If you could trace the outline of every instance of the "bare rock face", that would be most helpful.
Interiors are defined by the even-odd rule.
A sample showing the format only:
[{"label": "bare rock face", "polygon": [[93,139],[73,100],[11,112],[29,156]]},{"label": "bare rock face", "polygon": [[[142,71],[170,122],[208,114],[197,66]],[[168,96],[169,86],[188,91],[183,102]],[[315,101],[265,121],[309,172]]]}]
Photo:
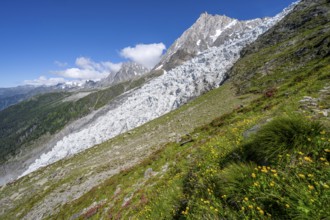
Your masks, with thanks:
[{"label": "bare rock face", "polygon": [[108,77],[99,82],[100,85],[103,86],[109,86],[113,85],[126,81],[134,79],[147,73],[150,71],[149,69],[141,65],[134,62],[125,62],[127,63],[123,63],[120,70],[116,73],[110,73]]},{"label": "bare rock face", "polygon": [[[214,46],[218,47],[228,42],[233,41],[233,42],[237,39],[242,37],[245,33],[263,25],[269,18],[249,20],[247,21],[241,21],[220,15],[211,15],[207,13],[203,13],[191,27],[182,34],[168,50],[156,68],[162,68],[168,71],[180,65],[184,62],[191,59],[209,48]],[[268,26],[264,26],[264,30],[266,30]]]}]

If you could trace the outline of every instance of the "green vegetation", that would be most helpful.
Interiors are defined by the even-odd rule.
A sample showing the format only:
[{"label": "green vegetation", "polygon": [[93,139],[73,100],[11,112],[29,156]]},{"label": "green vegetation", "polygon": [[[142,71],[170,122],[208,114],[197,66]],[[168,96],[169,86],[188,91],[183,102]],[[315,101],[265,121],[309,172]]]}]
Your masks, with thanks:
[{"label": "green vegetation", "polygon": [[62,101],[66,98],[75,94],[73,93],[50,93],[42,95],[39,95],[16,105],[10,107],[0,112],[0,164],[7,160],[8,157],[16,155],[22,149],[27,148],[44,135],[56,133],[66,125],[74,120],[82,117],[94,110],[96,110],[104,106],[110,102],[116,97],[122,94],[126,91],[137,87],[141,85],[152,76],[147,76],[133,81],[124,82],[100,91],[95,91],[88,95],[76,101]]},{"label": "green vegetation", "polygon": [[329,201],[330,192],[329,188],[330,178],[329,165],[328,161],[330,154],[330,148],[329,135],[320,123],[310,121],[303,118],[282,118],[274,120],[263,127],[257,132],[255,136],[238,148],[243,152],[228,156],[231,157],[235,156],[240,158],[240,162],[226,164],[218,174],[213,178],[215,196],[222,198],[221,202],[226,205],[227,216],[233,218],[244,217],[248,219],[253,218],[262,218],[266,216],[278,219],[323,219],[330,215],[327,205]]},{"label": "green vegetation", "polygon": [[[120,169],[125,171],[125,163],[130,164],[132,160],[145,158],[151,153],[163,147],[168,140],[176,140],[181,136],[191,132],[197,127],[212,122],[212,118],[224,114],[228,113],[242,105],[246,105],[260,96],[252,95],[235,96],[235,90],[229,82],[218,89],[209,92],[176,110],[171,112],[132,131],[128,134],[123,134],[102,144],[76,155],[72,158],[60,161],[48,167],[42,168],[26,177],[15,182],[2,190],[0,194],[0,202],[9,198],[12,192],[20,192],[14,195],[15,199],[11,202],[6,204],[6,214],[2,218],[7,219],[11,216],[16,215],[21,218],[27,214],[30,210],[35,208],[39,211],[38,205],[43,206],[45,200],[49,201],[47,197],[57,197],[50,200],[56,201],[58,197],[64,197],[66,201],[69,193],[74,187],[86,188],[84,181],[91,179],[94,185],[98,185],[99,175],[106,176],[113,176],[113,170]],[[189,140],[189,136],[183,136],[182,142]],[[141,167],[141,172],[144,172],[145,167]],[[113,158],[114,153],[119,157]],[[148,139],[148,145],[145,144]],[[207,110],[204,106],[208,106]],[[218,99],[222,100],[220,103]]]},{"label": "green vegetation", "polygon": [[[302,113],[294,115],[287,111],[278,114],[278,109],[290,110],[299,103],[283,98],[270,98],[281,100],[280,104],[275,105],[269,110],[264,110],[264,105],[271,99],[263,97],[246,107],[225,115],[198,129],[189,135],[194,141],[185,144],[185,136],[180,143],[169,143],[140,164],[131,169],[125,170],[106,181],[75,201],[64,206],[58,214],[49,219],[68,218],[74,216],[84,219],[88,218],[97,219],[103,217],[111,219],[124,219],[130,217],[134,219],[261,219],[267,218],[278,219],[322,219],[329,216],[328,206],[330,195],[330,167],[329,163],[330,155],[330,135],[328,127],[316,121],[311,115]],[[272,118],[271,122],[266,123],[257,133],[251,135],[248,139],[244,139],[243,134],[257,124],[264,123],[268,118]],[[154,173],[147,179],[146,174],[150,167]]]}]

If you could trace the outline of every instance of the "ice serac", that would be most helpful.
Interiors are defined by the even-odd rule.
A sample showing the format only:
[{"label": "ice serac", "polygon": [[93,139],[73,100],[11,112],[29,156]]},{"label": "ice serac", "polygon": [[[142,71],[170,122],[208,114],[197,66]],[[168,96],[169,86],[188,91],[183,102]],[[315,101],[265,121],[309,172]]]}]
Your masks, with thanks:
[{"label": "ice serac", "polygon": [[[292,6],[275,17],[258,21],[258,25],[253,28],[246,28],[244,32],[240,32],[239,37],[235,38],[223,38],[223,43],[217,47],[211,47],[190,60],[143,85],[142,87],[125,95],[121,104],[111,109],[81,130],[64,137],[62,140],[58,141],[51,151],[44,154],[31,165],[22,175],[23,176],[43,166],[50,164],[63,158],[77,153],[109,139],[113,137],[143,124],[177,108],[191,99],[200,95],[207,90],[217,87],[226,79],[226,71],[236,62],[243,47],[252,42],[261,34],[274,25],[288,13],[294,7]],[[225,26],[232,26],[233,20],[227,21]],[[213,36],[220,33],[214,32],[209,35]],[[222,33],[221,32],[216,41],[218,40]],[[209,38],[213,41],[212,37]]]}]

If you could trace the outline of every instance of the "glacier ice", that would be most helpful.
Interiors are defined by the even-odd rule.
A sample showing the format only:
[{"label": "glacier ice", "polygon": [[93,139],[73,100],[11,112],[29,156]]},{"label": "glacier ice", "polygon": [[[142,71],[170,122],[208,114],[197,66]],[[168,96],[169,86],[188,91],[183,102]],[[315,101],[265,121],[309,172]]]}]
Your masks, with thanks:
[{"label": "glacier ice", "polygon": [[40,158],[36,159],[20,177],[28,174],[42,167],[55,162],[61,159],[75,154],[127,131],[165,114],[177,108],[191,99],[200,95],[209,89],[218,87],[224,80],[226,71],[238,60],[241,49],[248,44],[254,41],[259,35],[263,33],[275,24],[287,14],[290,12],[294,5],[285,10],[273,18],[265,19],[263,23],[252,30],[248,29],[236,39],[226,41],[218,47],[212,47],[192,59],[160,76],[148,82],[140,88],[129,93],[125,97],[122,104],[110,110],[83,129],[74,133],[69,134],[59,141],[56,144],[50,151],[41,155]]}]

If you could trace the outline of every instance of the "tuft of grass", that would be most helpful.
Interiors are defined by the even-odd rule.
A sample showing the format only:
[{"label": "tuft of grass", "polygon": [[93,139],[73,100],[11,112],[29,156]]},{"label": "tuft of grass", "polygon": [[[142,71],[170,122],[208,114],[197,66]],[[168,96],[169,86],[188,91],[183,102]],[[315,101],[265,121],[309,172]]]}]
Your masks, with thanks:
[{"label": "tuft of grass", "polygon": [[284,155],[292,153],[294,151],[298,151],[307,152],[311,151],[314,155],[313,151],[317,152],[320,149],[315,149],[317,145],[315,145],[314,141],[320,134],[320,132],[325,128],[318,122],[306,120],[298,117],[292,118],[287,117],[285,118],[279,118],[268,123],[260,129],[260,131],[255,134],[252,139],[242,147],[248,160],[254,161],[260,164],[271,164],[278,160],[278,155]]}]

